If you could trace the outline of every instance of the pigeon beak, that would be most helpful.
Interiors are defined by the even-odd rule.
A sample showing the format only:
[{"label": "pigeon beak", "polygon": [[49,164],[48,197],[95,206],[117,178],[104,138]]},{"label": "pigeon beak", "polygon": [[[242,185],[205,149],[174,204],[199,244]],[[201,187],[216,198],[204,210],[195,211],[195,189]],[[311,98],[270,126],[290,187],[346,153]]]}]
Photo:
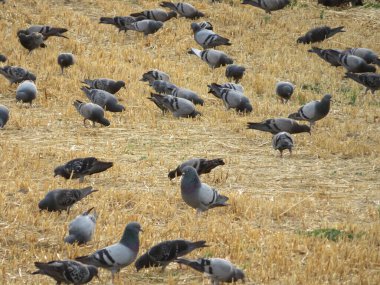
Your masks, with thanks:
[{"label": "pigeon beak", "polygon": [[93,207],[91,208],[84,213],[86,215],[87,215],[95,208]]},{"label": "pigeon beak", "polygon": [[140,228],[139,232],[140,231],[141,232],[145,232]]}]

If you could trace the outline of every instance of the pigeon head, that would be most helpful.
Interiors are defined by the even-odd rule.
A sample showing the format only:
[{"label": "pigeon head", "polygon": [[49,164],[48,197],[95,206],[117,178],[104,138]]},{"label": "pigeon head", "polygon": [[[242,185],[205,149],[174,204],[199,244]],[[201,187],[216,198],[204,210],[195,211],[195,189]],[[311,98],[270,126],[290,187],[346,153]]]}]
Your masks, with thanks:
[{"label": "pigeon head", "polygon": [[98,278],[100,280],[99,276],[98,275],[98,268],[95,266],[91,265],[87,265],[88,271],[89,269],[90,277],[91,277],[89,281],[94,277]]},{"label": "pigeon head", "polygon": [[30,33],[26,30],[20,30],[18,31],[17,32],[17,36],[23,35],[27,35]]},{"label": "pigeon head", "polygon": [[330,102],[332,99],[332,95],[328,94],[324,95],[324,97],[322,99],[323,102]]},{"label": "pigeon head", "polygon": [[297,43],[303,43],[303,44],[307,43],[307,41],[305,37],[306,36],[302,36],[297,39]]},{"label": "pigeon head", "polygon": [[244,113],[248,113],[252,112],[253,108],[248,99],[247,98],[243,98],[241,102],[236,108],[237,111],[240,112]]},{"label": "pigeon head", "polygon": [[138,251],[139,245],[139,232],[142,231],[140,224],[136,222],[130,222],[132,223],[128,223],[125,229],[122,237],[120,241],[120,243],[125,245],[132,249],[133,250]]},{"label": "pigeon head", "polygon": [[170,19],[174,17],[177,18],[177,13],[175,11],[172,11],[168,12],[168,18]]},{"label": "pigeon head", "polygon": [[67,172],[63,166],[59,166],[54,169],[54,177],[59,176],[61,176],[67,179],[70,177],[70,174],[68,173]]},{"label": "pigeon head", "polygon": [[365,72],[370,72],[375,73],[376,72],[376,68],[375,67],[371,65],[367,65],[366,68]]},{"label": "pigeon head", "polygon": [[237,281],[241,279],[244,283],[245,279],[245,275],[244,272],[240,269],[235,269],[234,276],[234,281]]},{"label": "pigeon head", "polygon": [[118,89],[122,88],[126,89],[125,84],[125,82],[123,81],[118,81],[115,83],[116,87],[120,88]]},{"label": "pigeon head", "polygon": [[195,33],[200,30],[202,29],[200,25],[196,23],[192,23],[191,26],[191,28],[193,31]]},{"label": "pigeon head", "polygon": [[82,215],[84,216],[89,215],[89,213],[95,208],[93,207],[83,213]]},{"label": "pigeon head", "polygon": [[25,78],[26,80],[30,80],[34,82],[36,81],[36,76],[34,74],[30,73],[28,73]]},{"label": "pigeon head", "polygon": [[136,260],[135,265],[134,263],[137,272],[142,269],[150,266],[150,261],[149,254],[144,254],[137,259],[139,260]]},{"label": "pigeon head", "polygon": [[47,200],[46,196],[45,198],[41,200],[38,204],[39,209],[42,210],[47,210],[49,207],[50,202],[48,198]]},{"label": "pigeon head", "polygon": [[182,181],[187,181],[194,182],[192,181],[199,182],[200,182],[196,169],[191,166],[186,166],[181,169],[182,173]]}]

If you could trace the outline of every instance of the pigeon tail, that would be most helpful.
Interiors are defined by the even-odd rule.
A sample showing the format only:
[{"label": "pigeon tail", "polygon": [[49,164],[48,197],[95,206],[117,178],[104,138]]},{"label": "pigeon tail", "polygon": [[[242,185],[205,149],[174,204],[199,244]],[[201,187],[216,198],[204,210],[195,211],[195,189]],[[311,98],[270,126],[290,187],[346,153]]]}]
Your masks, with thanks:
[{"label": "pigeon tail", "polygon": [[192,251],[198,248],[209,247],[209,245],[206,245],[206,241],[203,240],[199,241],[193,242],[189,245],[190,251]]},{"label": "pigeon tail", "polygon": [[115,23],[114,18],[106,17],[101,17],[99,23],[104,24],[110,24],[114,25]]},{"label": "pigeon tail", "polygon": [[327,37],[331,37],[336,34],[340,32],[346,32],[343,30],[344,26],[340,26],[336,28],[332,28],[329,32],[327,36]]},{"label": "pigeon tail", "polygon": [[244,1],[240,4],[246,4],[251,5],[255,7],[261,8],[260,4],[254,1],[250,0],[242,0]]},{"label": "pigeon tail", "polygon": [[288,118],[296,120],[303,120],[303,119],[298,112],[294,113],[293,113],[288,116]]},{"label": "pigeon tail", "polygon": [[226,206],[227,206],[229,205],[225,203],[229,200],[229,198],[223,195],[218,194],[218,195],[215,201],[211,206],[210,208]]},{"label": "pigeon tail", "polygon": [[91,255],[86,255],[84,256],[80,256],[75,258],[75,260],[80,262],[84,264],[91,265],[96,265],[93,263],[93,259]]},{"label": "pigeon tail", "polygon": [[[82,189],[80,189],[81,193],[81,198],[79,200],[84,198],[94,192],[96,192],[99,190],[93,190],[93,188],[94,187],[90,186]],[[103,170],[109,169],[107,168]],[[96,167],[96,166],[97,165],[93,166]]]},{"label": "pigeon tail", "polygon": [[94,165],[91,167],[93,168],[91,168],[94,173],[102,172],[112,167],[113,166],[113,162],[108,162],[96,161]]},{"label": "pigeon tail", "polygon": [[164,7],[168,8],[172,10],[176,10],[177,9],[174,3],[170,2],[162,1],[164,2],[160,3],[161,8],[162,7]]},{"label": "pigeon tail", "polygon": [[192,268],[197,271],[202,272],[204,272],[204,267],[196,260],[190,260],[183,258],[178,258],[180,259],[176,259],[175,261],[180,264],[184,264]]}]

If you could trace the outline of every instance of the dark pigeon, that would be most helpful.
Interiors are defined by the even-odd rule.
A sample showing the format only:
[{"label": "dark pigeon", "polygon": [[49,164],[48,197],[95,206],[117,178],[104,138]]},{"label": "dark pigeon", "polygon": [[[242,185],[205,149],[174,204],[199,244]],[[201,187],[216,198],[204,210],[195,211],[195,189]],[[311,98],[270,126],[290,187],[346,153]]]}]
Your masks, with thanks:
[{"label": "dark pigeon", "polygon": [[246,69],[245,67],[233,64],[226,67],[225,75],[229,80],[232,79],[237,83],[243,78]]},{"label": "dark pigeon", "polygon": [[19,41],[23,47],[29,51],[29,53],[38,48],[45,48],[47,47],[45,43],[44,42],[43,35],[35,32],[28,34],[23,30],[21,30],[17,32],[17,34]]},{"label": "dark pigeon", "polygon": [[186,18],[192,19],[196,19],[205,16],[205,14],[197,10],[195,7],[188,3],[184,2],[182,2],[174,3],[165,1],[160,4],[161,7],[165,7],[170,9],[174,11],[180,15]]},{"label": "dark pigeon", "polygon": [[311,130],[309,126],[305,125],[301,125],[296,122],[295,120],[287,118],[276,118],[272,119],[268,119],[258,123],[250,122],[247,123],[247,128],[271,133],[272,134],[276,134],[282,132],[287,132],[291,134],[294,134],[306,132],[310,133]]},{"label": "dark pigeon", "polygon": [[192,47],[189,51],[188,49],[188,54],[193,54],[195,55],[205,62],[212,68],[218,68],[221,66],[225,66],[229,64],[233,64],[233,59],[228,56],[228,55],[221,51],[210,49],[201,51],[201,50],[193,48]]},{"label": "dark pigeon", "polygon": [[177,17],[177,13],[174,11],[167,12],[163,10],[159,9],[154,9],[150,10],[143,10],[145,11],[130,14],[130,16],[135,17],[140,17],[142,16],[146,18],[147,19],[163,22],[165,22],[171,19],[172,18]]},{"label": "dark pigeon", "polygon": [[191,159],[186,161],[181,164],[175,169],[171,171],[170,171],[168,175],[169,179],[173,179],[182,175],[182,169],[186,166],[191,166],[196,169],[198,175],[210,173],[212,169],[216,168],[218,166],[223,165],[225,164],[223,160],[219,158],[210,160],[204,159],[194,158],[196,159]]},{"label": "dark pigeon", "polygon": [[26,80],[36,81],[36,76],[27,70],[21,67],[15,66],[3,66],[5,67],[0,67],[0,74],[2,74],[9,81],[11,85],[14,83],[20,83]]},{"label": "dark pigeon", "polygon": [[344,5],[350,3],[353,5],[351,6],[361,6],[363,5],[363,1],[361,0],[318,0],[318,4],[320,4],[329,7],[336,7]]},{"label": "dark pigeon", "polygon": [[316,47],[312,47],[308,52],[314,53],[316,54],[325,61],[329,63],[331,64],[329,65],[336,67],[341,66],[341,64],[339,58],[341,54],[342,51],[341,50],[331,49],[326,49],[324,50]]},{"label": "dark pigeon", "polygon": [[86,84],[92,89],[98,89],[106,91],[112,94],[116,93],[122,88],[126,89],[125,84],[126,86],[125,82],[120,80],[118,81],[106,78],[99,78],[97,79],[85,79],[82,83]]},{"label": "dark pigeon", "polygon": [[57,61],[59,65],[61,68],[61,72],[63,75],[64,71],[64,68],[68,68],[69,67],[75,63],[74,55],[71,53],[60,53],[58,56]]},{"label": "dark pigeon", "polygon": [[75,100],[73,104],[76,109],[81,116],[84,117],[83,124],[84,122],[84,126],[86,126],[86,121],[88,120],[92,121],[93,125],[93,127],[95,127],[95,123],[98,123],[104,126],[108,126],[110,125],[110,121],[108,119],[104,118],[104,112],[103,108],[96,104],[92,103],[84,103],[78,100]]},{"label": "dark pigeon", "polygon": [[97,89],[89,89],[88,87],[82,86],[81,89],[85,94],[91,101],[93,103],[98,105],[107,111],[114,112],[121,112],[125,110],[125,108],[123,105],[119,104],[118,100],[116,96],[106,91]]},{"label": "dark pigeon", "polygon": [[372,73],[357,74],[353,73],[346,73],[345,78],[349,78],[366,87],[365,94],[370,90],[373,95],[375,91],[380,90],[380,74]]},{"label": "dark pigeon", "polygon": [[31,106],[34,99],[35,100],[37,96],[37,89],[35,84],[31,81],[25,81],[21,83],[16,90],[16,102],[29,103]]},{"label": "dark pigeon", "polygon": [[34,32],[39,33],[43,35],[43,40],[45,41],[50,37],[54,36],[56,37],[60,37],[68,39],[69,38],[62,34],[66,33],[68,30],[65,28],[54,27],[43,25],[32,25],[26,30],[29,34]]},{"label": "dark pigeon", "polygon": [[214,48],[218,46],[224,45],[229,46],[231,45],[229,39],[220,36],[212,31],[213,30],[204,29],[199,25],[196,23],[192,23],[191,26],[192,29],[194,34],[194,39],[199,45],[203,47],[203,49]]},{"label": "dark pigeon", "polygon": [[320,26],[322,27],[317,27],[312,29],[305,34],[305,35],[300,37],[297,39],[297,43],[309,44],[310,43],[321,42],[333,36],[338,33],[342,32],[346,32],[342,29],[345,27],[341,26],[336,28],[331,28],[327,26]]},{"label": "dark pigeon", "polygon": [[240,4],[246,4],[251,5],[255,7],[259,8],[263,10],[267,13],[271,14],[272,11],[275,11],[280,10],[287,6],[291,2],[288,0],[242,0],[244,1]]},{"label": "dark pigeon", "polygon": [[7,57],[1,54],[0,55],[0,62],[6,62],[7,61]]},{"label": "dark pigeon", "polygon": [[281,132],[276,134],[275,134],[272,139],[272,145],[275,150],[279,150],[280,151],[280,155],[282,158],[283,154],[284,149],[288,149],[290,153],[290,155],[292,154],[292,150],[294,143],[292,136],[289,133],[285,132]]},{"label": "dark pigeon", "polygon": [[4,128],[4,127],[8,121],[9,119],[9,109],[5,106],[0,104],[0,129]]}]

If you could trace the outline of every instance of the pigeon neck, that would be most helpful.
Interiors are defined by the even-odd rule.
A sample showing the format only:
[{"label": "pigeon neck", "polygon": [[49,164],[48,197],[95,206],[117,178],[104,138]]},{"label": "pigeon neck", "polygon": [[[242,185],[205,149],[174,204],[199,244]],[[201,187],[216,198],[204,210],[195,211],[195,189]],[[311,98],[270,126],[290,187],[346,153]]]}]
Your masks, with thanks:
[{"label": "pigeon neck", "polygon": [[135,231],[137,230],[126,228],[120,241],[120,243],[137,252],[139,248],[139,233]]},{"label": "pigeon neck", "polygon": [[197,188],[201,187],[201,182],[199,178],[196,174],[191,174],[183,176],[183,178],[181,182],[183,186],[183,188],[185,192],[191,192],[195,190],[193,189],[199,189]]}]

